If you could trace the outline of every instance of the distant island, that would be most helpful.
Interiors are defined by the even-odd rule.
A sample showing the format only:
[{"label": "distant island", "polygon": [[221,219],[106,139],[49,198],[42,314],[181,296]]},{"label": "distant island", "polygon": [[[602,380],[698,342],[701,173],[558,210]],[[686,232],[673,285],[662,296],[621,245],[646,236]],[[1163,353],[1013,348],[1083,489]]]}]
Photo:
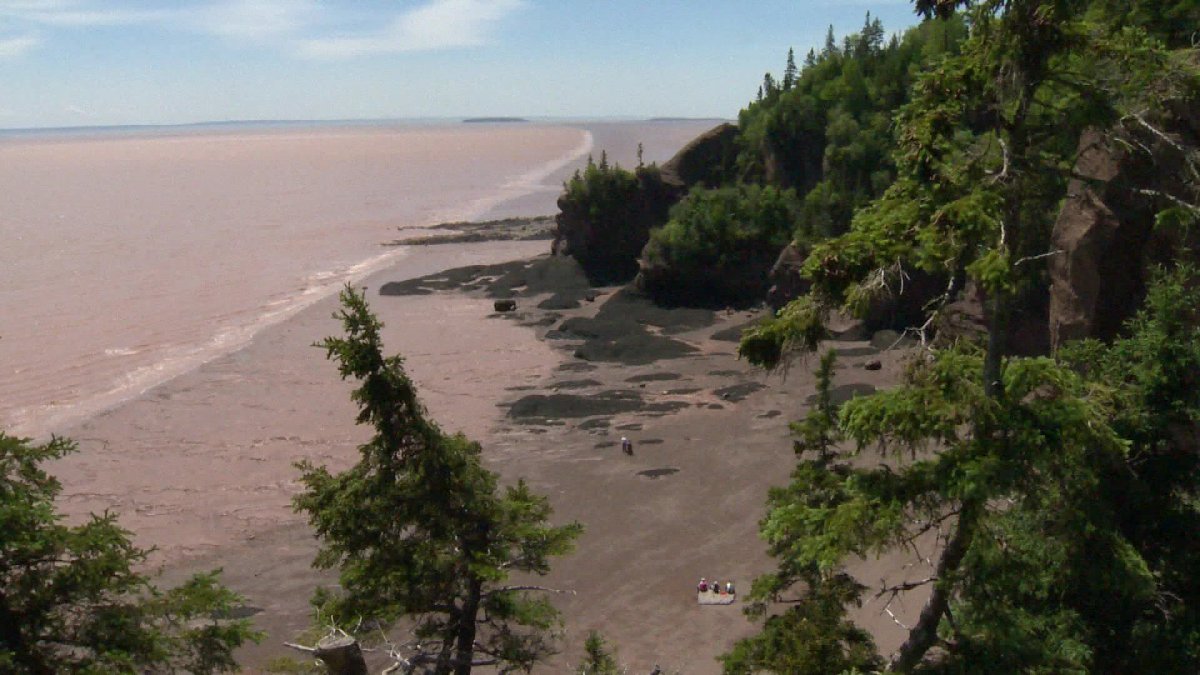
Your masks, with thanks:
[{"label": "distant island", "polygon": [[529,121],[528,119],[517,117],[478,117],[474,118],[467,118],[463,120],[463,123],[525,123]]}]

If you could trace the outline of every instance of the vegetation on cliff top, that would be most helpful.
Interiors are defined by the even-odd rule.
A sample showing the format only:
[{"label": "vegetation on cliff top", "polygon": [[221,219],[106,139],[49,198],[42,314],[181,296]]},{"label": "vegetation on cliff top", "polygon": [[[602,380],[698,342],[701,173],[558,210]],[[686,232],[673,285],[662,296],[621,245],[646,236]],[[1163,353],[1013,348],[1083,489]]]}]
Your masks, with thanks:
[{"label": "vegetation on cliff top", "polygon": [[795,221],[796,201],[792,191],[745,184],[715,189],[695,188],[671,210],[671,216],[665,226],[652,230],[642,254],[641,285],[650,295],[666,302],[700,306],[748,305],[760,302],[767,289],[767,279],[764,273],[791,239]]},{"label": "vegetation on cliff top", "polygon": [[741,152],[738,159],[744,180],[795,189],[803,200],[795,228],[799,242],[838,235],[846,231],[853,211],[881,194],[895,180],[895,168],[891,156],[895,147],[892,120],[897,110],[910,99],[911,84],[927,63],[956,52],[967,31],[961,19],[923,23],[902,35],[885,40],[883,24],[868,15],[863,29],[837,44],[831,29],[822,52],[809,52],[801,69],[797,70],[791,51],[782,79],[766,74],[757,99],[739,113]]},{"label": "vegetation on cliff top", "polygon": [[668,210],[678,197],[678,187],[664,183],[659,167],[639,165],[633,172],[609,162],[603,153],[598,163],[590,157],[583,172],[577,171],[564,185],[564,191],[559,198],[558,232],[555,245],[558,252],[573,255],[594,283],[626,282],[637,273],[637,259],[648,238],[650,230],[666,221]]},{"label": "vegetation on cliff top", "polygon": [[[664,190],[643,167],[633,173],[601,161],[566,182],[561,200],[560,230],[581,230],[567,250],[589,268],[605,267],[621,271],[605,280],[624,280],[636,272],[640,255],[643,287],[659,301],[670,304],[744,303],[760,299],[767,286],[768,271],[782,246],[774,224],[768,236],[755,216],[763,186],[794,195],[783,243],[791,239],[805,246],[846,231],[854,210],[878,196],[894,181],[892,117],[910,95],[910,83],[925,63],[955,51],[966,33],[962,20],[926,23],[886,42],[882,25],[868,16],[862,31],[837,44],[831,35],[822,53],[810,53],[801,70],[790,53],[784,75],[779,81],[768,73],[757,99],[739,114],[737,175],[728,175],[719,197],[703,192],[668,212],[667,208],[684,194],[686,185]],[[716,275],[707,266],[718,243],[728,264]],[[700,234],[714,228],[697,227],[703,222],[720,223],[721,240],[715,243]]]},{"label": "vegetation on cliff top", "polygon": [[[742,354],[768,367],[780,365],[790,350],[816,348],[825,314],[835,307],[855,311],[917,270],[942,275],[951,286],[928,310],[936,312],[968,278],[987,295],[985,345],[960,345],[919,355],[901,388],[848,402],[839,411],[819,404],[797,431],[799,460],[790,486],[772,492],[762,531],[780,567],[754,585],[755,610],[764,614],[788,592],[831,610],[857,602],[868,590],[844,575],[844,559],[907,550],[923,571],[870,589],[878,598],[893,599],[924,588],[929,598],[886,668],[895,672],[1193,672],[1200,668],[1200,598],[1191,582],[1200,571],[1200,469],[1195,461],[1200,427],[1200,322],[1196,271],[1185,265],[1162,276],[1125,337],[1108,346],[1089,342],[1051,357],[1015,358],[1006,342],[1008,321],[1023,290],[1044,281],[1050,226],[1072,167],[1079,134],[1085,128],[1111,129],[1125,120],[1152,127],[1155,111],[1198,90],[1195,67],[1166,48],[1174,36],[1155,34],[1150,3],[1125,6],[1082,0],[918,0],[922,12],[965,16],[970,38],[915,81],[912,98],[897,117],[896,180],[877,201],[856,212],[849,233],[816,246],[804,267],[815,290],[743,340]],[[847,625],[828,615],[812,640],[790,646],[797,609],[786,609],[726,658],[726,672],[822,672],[875,667]],[[1161,210],[1173,209],[1192,225],[1199,210],[1180,195],[1151,195]],[[1119,8],[1148,19],[1132,27]],[[815,655],[812,642],[833,647]]]}]

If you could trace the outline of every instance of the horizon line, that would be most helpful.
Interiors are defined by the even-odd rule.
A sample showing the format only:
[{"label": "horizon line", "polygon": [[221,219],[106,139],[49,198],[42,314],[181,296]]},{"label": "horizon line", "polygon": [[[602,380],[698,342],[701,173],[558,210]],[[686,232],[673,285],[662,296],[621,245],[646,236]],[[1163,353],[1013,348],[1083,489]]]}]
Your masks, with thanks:
[{"label": "horizon line", "polygon": [[566,123],[628,121],[661,122],[688,121],[711,121],[728,122],[735,118],[716,116],[668,116],[616,115],[473,115],[462,116],[448,115],[441,116],[386,117],[372,118],[274,118],[207,120],[181,122],[38,126],[0,127],[0,134],[77,133],[98,131],[188,129],[229,126],[367,125],[430,123],[459,123],[482,120],[494,120],[504,124],[525,122],[548,123]]}]

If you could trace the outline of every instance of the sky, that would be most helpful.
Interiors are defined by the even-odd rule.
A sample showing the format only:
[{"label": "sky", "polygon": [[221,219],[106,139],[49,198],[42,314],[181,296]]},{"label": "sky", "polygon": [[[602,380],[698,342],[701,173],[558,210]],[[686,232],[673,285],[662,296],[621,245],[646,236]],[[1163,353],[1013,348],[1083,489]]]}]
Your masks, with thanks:
[{"label": "sky", "polygon": [[0,128],[184,123],[235,120],[316,120],[514,116],[559,118],[732,117],[753,97],[765,72],[781,73],[789,46],[795,48],[798,62],[809,49],[820,46],[830,25],[839,36],[859,30],[867,13],[882,20],[889,34],[917,23],[910,0],[0,0]]}]

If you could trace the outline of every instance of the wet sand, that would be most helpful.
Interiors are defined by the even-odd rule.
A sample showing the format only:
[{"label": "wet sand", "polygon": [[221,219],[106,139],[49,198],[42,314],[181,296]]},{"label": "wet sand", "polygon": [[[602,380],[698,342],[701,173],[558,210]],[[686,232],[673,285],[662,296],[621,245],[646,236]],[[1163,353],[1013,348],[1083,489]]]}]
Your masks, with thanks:
[{"label": "wet sand", "polygon": [[[741,614],[742,604],[699,607],[692,588],[700,576],[734,581],[741,591],[772,565],[756,532],[769,486],[786,484],[794,459],[786,423],[802,416],[814,383],[803,363],[785,379],[760,373],[735,357],[737,329],[755,318],[751,312],[661,311],[616,288],[590,289],[561,264],[544,260],[547,241],[493,241],[406,248],[379,270],[357,281],[383,322],[388,352],[401,352],[431,414],[446,430],[461,431],[483,443],[486,462],[508,482],[523,476],[552,501],[558,520],[580,520],[587,528],[577,552],[558,561],[547,584],[576,591],[555,599],[564,612],[563,652],[536,672],[565,673],[578,661],[587,631],[597,629],[616,647],[629,672],[648,672],[656,662],[670,673],[716,673],[715,657],[755,628]],[[150,561],[170,582],[196,570],[223,567],[227,584],[247,597],[247,609],[268,638],[240,655],[250,673],[279,656],[298,656],[281,645],[310,625],[308,601],[314,587],[332,579],[309,568],[316,546],[303,519],[290,509],[299,486],[294,462],[305,459],[339,469],[349,466],[369,431],[355,426],[350,389],[313,343],[339,331],[334,296],[316,297],[285,319],[258,330],[244,344],[84,421],[54,430],[79,440],[80,452],[51,467],[64,483],[62,506],[71,518],[112,509],[141,545],[157,547]],[[588,125],[611,159],[630,165],[645,131],[647,160],[664,159],[708,124],[644,127]],[[894,383],[901,368],[897,354],[879,356],[865,341],[832,343],[846,352],[835,383],[847,395]],[[526,196],[491,206],[483,218],[548,214],[561,181],[577,163],[522,189]],[[897,646],[903,633],[871,600],[855,616],[876,635],[885,654]],[[906,561],[890,558],[857,562],[852,569],[867,584],[896,575]],[[516,297],[518,312],[496,316],[491,305],[496,297]],[[921,597],[893,607],[902,622],[916,617]],[[619,452],[622,435],[635,442],[632,457]],[[882,357],[883,370],[867,372],[861,365]],[[398,237],[392,227],[375,245]]]},{"label": "wet sand", "polygon": [[[447,430],[460,430],[484,443],[486,462],[506,480],[524,477],[550,498],[559,520],[580,520],[587,528],[576,553],[557,562],[547,584],[576,591],[555,599],[565,616],[564,652],[536,672],[563,673],[578,661],[587,631],[598,629],[617,647],[630,672],[648,672],[656,662],[669,672],[716,673],[716,656],[754,628],[741,614],[742,605],[697,606],[693,586],[701,576],[731,580],[744,592],[754,577],[772,566],[756,533],[768,486],[784,484],[794,460],[786,423],[801,416],[813,383],[804,366],[793,369],[787,379],[766,376],[736,359],[730,330],[754,318],[750,313],[668,312],[651,308],[613,287],[571,309],[537,309],[554,295],[578,293],[580,288],[541,260],[531,271],[524,262],[465,274],[433,273],[429,279],[379,289],[401,278],[391,269],[365,280],[371,306],[387,325],[384,336],[389,352],[401,353],[433,417]],[[112,507],[143,545],[157,545],[155,560],[172,580],[191,570],[223,567],[227,583],[240,592],[269,639],[241,655],[251,672],[276,656],[296,656],[280,644],[309,626],[308,599],[314,586],[332,579],[309,568],[315,546],[302,519],[289,509],[298,486],[292,462],[304,458],[338,469],[350,465],[367,430],[354,427],[349,390],[312,342],[338,331],[332,297],[261,333],[249,346],[153,390],[149,395],[72,429],[83,451],[55,467],[66,486],[65,503],[73,513]],[[543,253],[547,242],[495,242],[431,247],[430,269],[526,258]],[[895,380],[898,359],[886,358],[883,371],[865,371],[860,365],[876,355],[867,342],[835,344],[848,350],[835,384],[867,390]],[[893,621],[870,604],[859,613],[887,651],[900,643]],[[874,582],[900,564],[892,559],[856,565],[864,581]],[[505,316],[492,312],[493,297],[515,294],[519,311]],[[631,320],[643,351],[606,349],[630,334]],[[634,441],[632,457],[619,452],[621,435]]]},{"label": "wet sand", "polygon": [[43,437],[239,346],[256,331],[320,297],[334,293],[341,284],[403,257],[404,252],[378,246],[402,229],[473,218],[512,198],[558,189],[547,177],[585,159],[593,144],[587,129],[558,126],[403,125],[272,129],[154,136],[130,135],[0,140],[0,312],[0,425],[13,433]]}]

